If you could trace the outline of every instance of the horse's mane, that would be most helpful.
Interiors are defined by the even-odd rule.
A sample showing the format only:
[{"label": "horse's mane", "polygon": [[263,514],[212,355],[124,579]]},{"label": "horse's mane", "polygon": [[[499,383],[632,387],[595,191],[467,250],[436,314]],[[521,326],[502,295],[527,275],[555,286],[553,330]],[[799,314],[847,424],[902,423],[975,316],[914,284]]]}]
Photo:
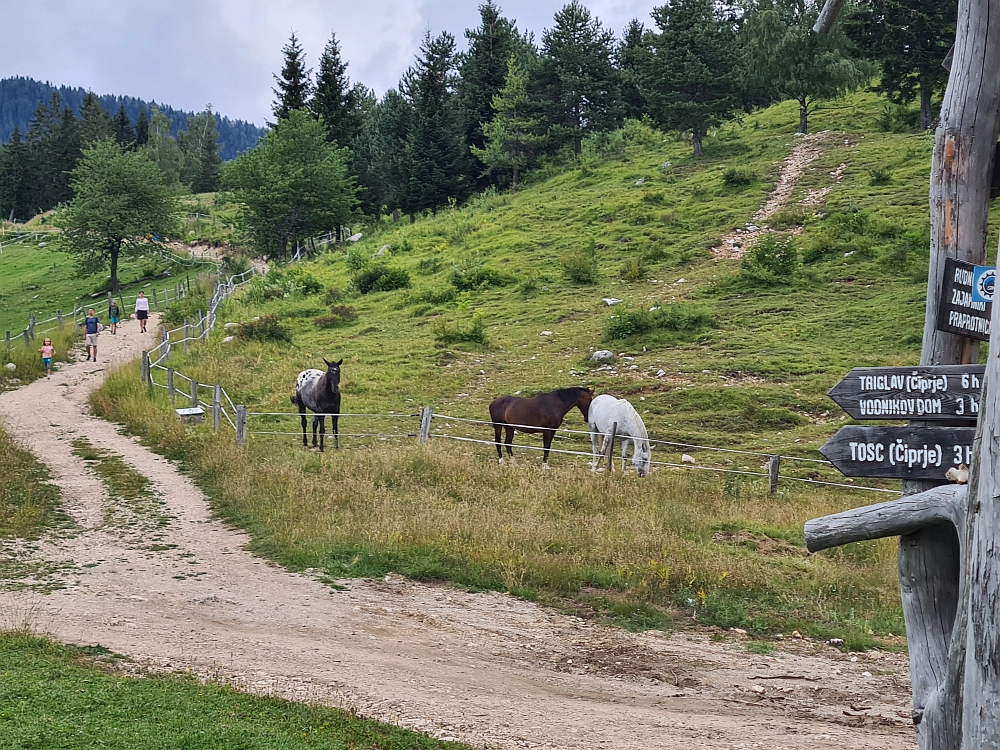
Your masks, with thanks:
[{"label": "horse's mane", "polygon": [[554,390],[552,393],[564,403],[569,403],[576,402],[579,398],[582,392],[588,391],[589,389],[582,387],[571,387]]},{"label": "horse's mane", "polygon": [[619,408],[623,410],[630,423],[630,433],[633,437],[648,441],[648,434],[642,419],[632,404],[627,399],[618,399]]}]

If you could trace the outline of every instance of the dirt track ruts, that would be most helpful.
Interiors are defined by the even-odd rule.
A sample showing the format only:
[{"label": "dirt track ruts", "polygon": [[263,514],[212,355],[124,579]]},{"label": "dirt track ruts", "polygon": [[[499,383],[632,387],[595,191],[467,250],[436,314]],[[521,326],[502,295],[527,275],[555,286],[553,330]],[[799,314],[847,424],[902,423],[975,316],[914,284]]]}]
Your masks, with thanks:
[{"label": "dirt track ruts", "polygon": [[[32,554],[73,564],[62,577],[65,588],[48,594],[0,591],[0,617],[33,608],[39,629],[67,642],[101,644],[154,669],[185,669],[256,692],[356,709],[359,713],[432,734],[493,748],[769,748],[903,749],[916,747],[909,719],[909,680],[905,656],[879,653],[850,657],[819,644],[794,641],[770,657],[749,654],[739,636],[717,643],[701,632],[631,634],[561,614],[499,594],[475,594],[393,578],[381,582],[350,581],[343,592],[269,565],[244,550],[248,537],[213,518],[204,495],[172,465],[108,423],[88,415],[87,397],[113,362],[129,361],[155,338],[129,320],[118,336],[101,335],[101,364],[78,362],[62,366],[53,377],[0,395],[0,415],[9,430],[47,464],[79,529],[73,534],[54,535]],[[70,450],[75,436],[116,453],[151,480],[173,518],[165,530],[164,551],[152,551],[121,528],[103,525],[106,496],[103,485]]]}]

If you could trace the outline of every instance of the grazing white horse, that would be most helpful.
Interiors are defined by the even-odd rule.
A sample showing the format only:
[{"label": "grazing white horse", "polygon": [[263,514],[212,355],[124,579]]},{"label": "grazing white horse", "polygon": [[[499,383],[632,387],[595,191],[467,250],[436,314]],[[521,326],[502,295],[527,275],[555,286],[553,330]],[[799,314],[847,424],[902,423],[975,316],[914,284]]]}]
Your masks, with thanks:
[{"label": "grazing white horse", "polygon": [[593,457],[592,467],[596,469],[599,454],[597,436],[602,435],[602,452],[606,446],[606,441],[610,439],[612,425],[617,422],[617,436],[622,437],[622,471],[625,472],[629,443],[633,444],[633,462],[640,478],[648,476],[650,470],[651,446],[645,426],[640,416],[629,401],[604,394],[594,398],[590,407],[588,419],[592,443]]}]

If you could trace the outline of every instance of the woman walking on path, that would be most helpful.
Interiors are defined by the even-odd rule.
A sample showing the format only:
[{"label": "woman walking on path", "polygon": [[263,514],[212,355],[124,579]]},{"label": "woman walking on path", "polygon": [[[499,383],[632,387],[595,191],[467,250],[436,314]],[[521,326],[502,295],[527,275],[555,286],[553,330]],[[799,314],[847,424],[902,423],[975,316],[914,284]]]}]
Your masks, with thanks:
[{"label": "woman walking on path", "polygon": [[142,333],[147,333],[146,328],[149,310],[149,300],[145,297],[144,292],[140,291],[136,300],[135,307],[135,314],[140,323]]},{"label": "woman walking on path", "polygon": [[116,335],[118,325],[120,318],[120,313],[117,301],[112,299],[109,304],[109,316],[111,333]]},{"label": "woman walking on path", "polygon": [[88,309],[88,315],[85,321],[85,341],[87,352],[87,361],[97,361],[97,348],[99,332],[103,328],[95,314],[94,308]]},{"label": "woman walking on path", "polygon": [[46,375],[47,377],[51,376],[51,362],[55,351],[50,338],[45,338],[39,352],[42,358],[43,367],[46,369]]}]

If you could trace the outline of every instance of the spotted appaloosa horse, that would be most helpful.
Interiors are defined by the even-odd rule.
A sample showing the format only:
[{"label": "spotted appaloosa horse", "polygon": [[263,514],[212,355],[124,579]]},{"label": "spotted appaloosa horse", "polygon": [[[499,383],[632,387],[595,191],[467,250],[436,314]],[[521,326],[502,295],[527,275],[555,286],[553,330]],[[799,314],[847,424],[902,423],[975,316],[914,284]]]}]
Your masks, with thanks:
[{"label": "spotted appaloosa horse", "polygon": [[512,442],[515,431],[526,433],[542,433],[544,450],[543,463],[546,467],[551,445],[555,432],[560,426],[566,414],[574,407],[578,407],[586,421],[593,393],[589,388],[572,387],[557,390],[530,398],[507,395],[498,397],[491,402],[489,409],[495,433],[495,442],[500,464],[504,462],[501,444],[501,430],[505,430],[505,442],[508,456],[512,456]]},{"label": "spotted appaloosa horse", "polygon": [[339,449],[339,436],[338,423],[341,406],[341,394],[339,386],[341,377],[340,367],[344,359],[334,363],[324,360],[328,370],[308,369],[298,375],[295,394],[291,399],[292,403],[298,407],[301,418],[304,447],[308,447],[306,409],[314,411],[312,446],[317,447],[317,426],[319,430],[319,451],[324,452],[325,418],[327,414],[331,415],[332,430],[335,441],[335,448]]}]

